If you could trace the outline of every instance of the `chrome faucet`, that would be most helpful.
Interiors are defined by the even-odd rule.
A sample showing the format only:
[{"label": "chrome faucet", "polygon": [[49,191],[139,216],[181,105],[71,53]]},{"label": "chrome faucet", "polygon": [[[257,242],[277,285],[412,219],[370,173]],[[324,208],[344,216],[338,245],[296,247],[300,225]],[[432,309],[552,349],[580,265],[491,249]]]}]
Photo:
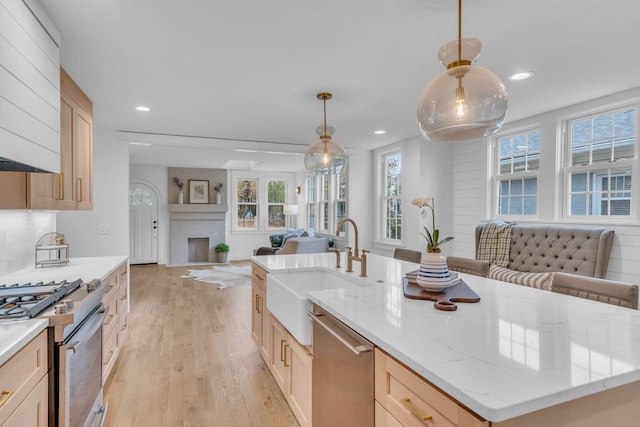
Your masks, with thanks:
[{"label": "chrome faucet", "polygon": [[351,223],[353,226],[355,234],[355,253],[351,253],[351,247],[346,247],[347,251],[347,268],[346,272],[352,272],[352,261],[357,261],[361,263],[361,272],[360,277],[367,277],[366,270],[366,253],[369,251],[362,250],[362,258],[359,254],[359,242],[358,229],[356,223],[352,219],[348,218],[344,218],[338,223],[336,231],[336,236],[339,236],[340,230],[343,225],[347,222]]}]

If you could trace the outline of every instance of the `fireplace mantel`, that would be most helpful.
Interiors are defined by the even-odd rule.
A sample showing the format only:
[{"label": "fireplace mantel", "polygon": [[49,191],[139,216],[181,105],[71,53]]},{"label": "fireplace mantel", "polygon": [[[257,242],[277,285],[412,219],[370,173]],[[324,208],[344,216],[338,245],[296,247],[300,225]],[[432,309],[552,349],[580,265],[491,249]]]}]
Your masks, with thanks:
[{"label": "fireplace mantel", "polygon": [[228,205],[224,204],[168,204],[169,212],[190,213],[226,213],[228,210]]}]

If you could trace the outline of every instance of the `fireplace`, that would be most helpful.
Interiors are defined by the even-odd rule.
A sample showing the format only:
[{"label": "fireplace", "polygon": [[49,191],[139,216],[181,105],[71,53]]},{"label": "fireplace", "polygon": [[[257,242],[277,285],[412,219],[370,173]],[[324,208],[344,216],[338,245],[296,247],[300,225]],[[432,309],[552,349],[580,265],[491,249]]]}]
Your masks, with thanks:
[{"label": "fireplace", "polygon": [[170,265],[186,265],[194,263],[207,263],[216,262],[215,247],[218,243],[225,242],[226,220],[227,205],[206,204],[202,205],[188,204],[170,204],[169,208],[170,218]]}]

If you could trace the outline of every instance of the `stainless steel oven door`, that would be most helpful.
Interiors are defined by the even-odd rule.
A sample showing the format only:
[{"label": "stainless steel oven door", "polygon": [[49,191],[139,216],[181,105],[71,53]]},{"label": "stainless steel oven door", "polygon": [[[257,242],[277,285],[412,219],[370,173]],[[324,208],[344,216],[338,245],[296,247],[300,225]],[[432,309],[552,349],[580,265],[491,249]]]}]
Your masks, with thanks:
[{"label": "stainless steel oven door", "polygon": [[58,346],[59,375],[58,390],[58,427],[80,427],[100,425],[101,421],[96,422],[96,418],[104,418],[105,410],[102,405],[102,325],[110,307],[100,304],[76,331]]}]

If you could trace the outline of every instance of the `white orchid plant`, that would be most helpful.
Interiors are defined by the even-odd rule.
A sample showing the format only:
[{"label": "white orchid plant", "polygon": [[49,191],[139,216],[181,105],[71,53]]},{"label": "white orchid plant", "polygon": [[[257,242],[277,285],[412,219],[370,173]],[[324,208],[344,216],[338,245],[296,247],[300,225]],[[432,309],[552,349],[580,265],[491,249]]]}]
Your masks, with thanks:
[{"label": "white orchid plant", "polygon": [[425,225],[424,227],[425,233],[419,233],[425,238],[427,242],[426,248],[428,253],[440,253],[441,251],[439,246],[454,239],[454,237],[447,237],[439,241],[439,230],[435,228],[435,203],[434,198],[415,198],[411,203],[416,206],[424,212],[427,208],[431,211],[432,221],[432,232]]}]

